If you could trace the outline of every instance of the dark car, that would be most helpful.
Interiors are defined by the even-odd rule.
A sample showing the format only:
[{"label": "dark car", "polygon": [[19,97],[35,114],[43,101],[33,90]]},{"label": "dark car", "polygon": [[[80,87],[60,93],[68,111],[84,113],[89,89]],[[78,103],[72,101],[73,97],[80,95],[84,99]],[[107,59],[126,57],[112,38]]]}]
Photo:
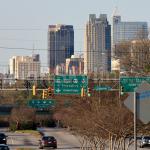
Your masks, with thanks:
[{"label": "dark car", "polygon": [[0,150],[9,150],[9,149],[8,145],[2,144],[0,144]]},{"label": "dark car", "polygon": [[57,139],[56,141],[55,137],[51,136],[43,136],[41,140],[39,140],[39,148],[43,149],[45,147],[50,147],[57,148]]},{"label": "dark car", "polygon": [[0,133],[0,144],[7,144],[7,137],[4,133]]},{"label": "dark car", "polygon": [[142,136],[140,144],[140,148],[144,148],[146,146],[150,146],[150,136]]},{"label": "dark car", "polygon": [[[129,142],[130,141],[134,140],[134,136],[127,137],[129,138]],[[142,139],[141,136],[137,136],[136,139],[137,141]]]}]

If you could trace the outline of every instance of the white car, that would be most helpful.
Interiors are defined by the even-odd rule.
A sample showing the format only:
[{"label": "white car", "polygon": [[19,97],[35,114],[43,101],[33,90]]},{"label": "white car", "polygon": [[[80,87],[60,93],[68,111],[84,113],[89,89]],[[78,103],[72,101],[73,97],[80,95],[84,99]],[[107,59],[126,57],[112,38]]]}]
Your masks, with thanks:
[{"label": "white car", "polygon": [[140,148],[143,148],[147,146],[150,146],[150,136],[142,136],[140,144]]}]

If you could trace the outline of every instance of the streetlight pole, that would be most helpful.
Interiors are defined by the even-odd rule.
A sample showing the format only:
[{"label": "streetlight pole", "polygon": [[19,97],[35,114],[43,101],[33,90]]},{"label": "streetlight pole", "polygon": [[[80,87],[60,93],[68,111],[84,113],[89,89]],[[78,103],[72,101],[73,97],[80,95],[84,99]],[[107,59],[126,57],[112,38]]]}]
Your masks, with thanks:
[{"label": "streetlight pole", "polygon": [[[101,104],[100,91],[99,92],[99,104]],[[98,80],[98,86],[100,86],[100,77]]]},{"label": "streetlight pole", "polygon": [[119,75],[119,98],[118,103],[121,107],[121,91],[120,78],[120,72]]},{"label": "streetlight pole", "polygon": [[136,139],[137,135],[137,128],[136,124],[137,120],[137,102],[136,97],[136,93],[134,90],[133,94],[134,92],[134,150],[137,150],[137,137]]},{"label": "streetlight pole", "polygon": [[17,92],[17,79],[15,79],[15,88]]}]

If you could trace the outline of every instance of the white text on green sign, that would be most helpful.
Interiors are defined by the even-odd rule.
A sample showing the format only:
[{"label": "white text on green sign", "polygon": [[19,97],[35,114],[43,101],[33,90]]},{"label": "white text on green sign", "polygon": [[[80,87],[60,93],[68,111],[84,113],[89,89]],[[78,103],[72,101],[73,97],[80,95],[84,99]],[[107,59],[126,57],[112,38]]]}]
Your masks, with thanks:
[{"label": "white text on green sign", "polygon": [[87,76],[71,76],[67,75],[65,76],[55,76],[54,86],[54,90],[55,94],[80,94],[81,92],[81,88],[84,88],[87,92],[88,80]]},{"label": "white text on green sign", "polygon": [[144,81],[148,82],[149,84],[150,82],[150,77],[121,77],[120,79],[120,83],[123,88],[123,91],[126,92],[134,92],[137,87]]}]

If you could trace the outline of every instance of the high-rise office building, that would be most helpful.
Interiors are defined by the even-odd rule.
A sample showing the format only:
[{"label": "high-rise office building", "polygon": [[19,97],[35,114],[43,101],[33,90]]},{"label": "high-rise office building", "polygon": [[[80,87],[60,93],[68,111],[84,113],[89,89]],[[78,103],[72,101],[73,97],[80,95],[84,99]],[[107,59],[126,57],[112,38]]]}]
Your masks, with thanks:
[{"label": "high-rise office building", "polygon": [[28,56],[14,56],[11,58],[10,58],[9,62],[10,74],[14,76],[15,79],[20,79],[35,78],[33,79],[40,77],[40,64],[39,55],[33,55],[32,57]]},{"label": "high-rise office building", "polygon": [[108,22],[107,19],[107,15],[105,14],[101,14],[97,19],[95,14],[90,14],[89,16],[89,20],[86,25],[85,37],[84,58],[84,73],[87,74],[103,72],[110,71],[111,69],[111,27]]},{"label": "high-rise office building", "polygon": [[51,73],[55,73],[56,69],[56,66],[66,62],[66,58],[70,58],[74,53],[74,30],[72,25],[49,25],[48,32],[48,62],[49,72]]},{"label": "high-rise office building", "polygon": [[112,53],[114,57],[115,55],[115,46],[117,46],[117,44],[124,42],[126,42],[134,40],[144,39],[148,39],[148,27],[147,22],[126,22],[121,21],[121,16],[117,14],[114,14],[113,17],[112,34],[112,49],[113,47]]}]

